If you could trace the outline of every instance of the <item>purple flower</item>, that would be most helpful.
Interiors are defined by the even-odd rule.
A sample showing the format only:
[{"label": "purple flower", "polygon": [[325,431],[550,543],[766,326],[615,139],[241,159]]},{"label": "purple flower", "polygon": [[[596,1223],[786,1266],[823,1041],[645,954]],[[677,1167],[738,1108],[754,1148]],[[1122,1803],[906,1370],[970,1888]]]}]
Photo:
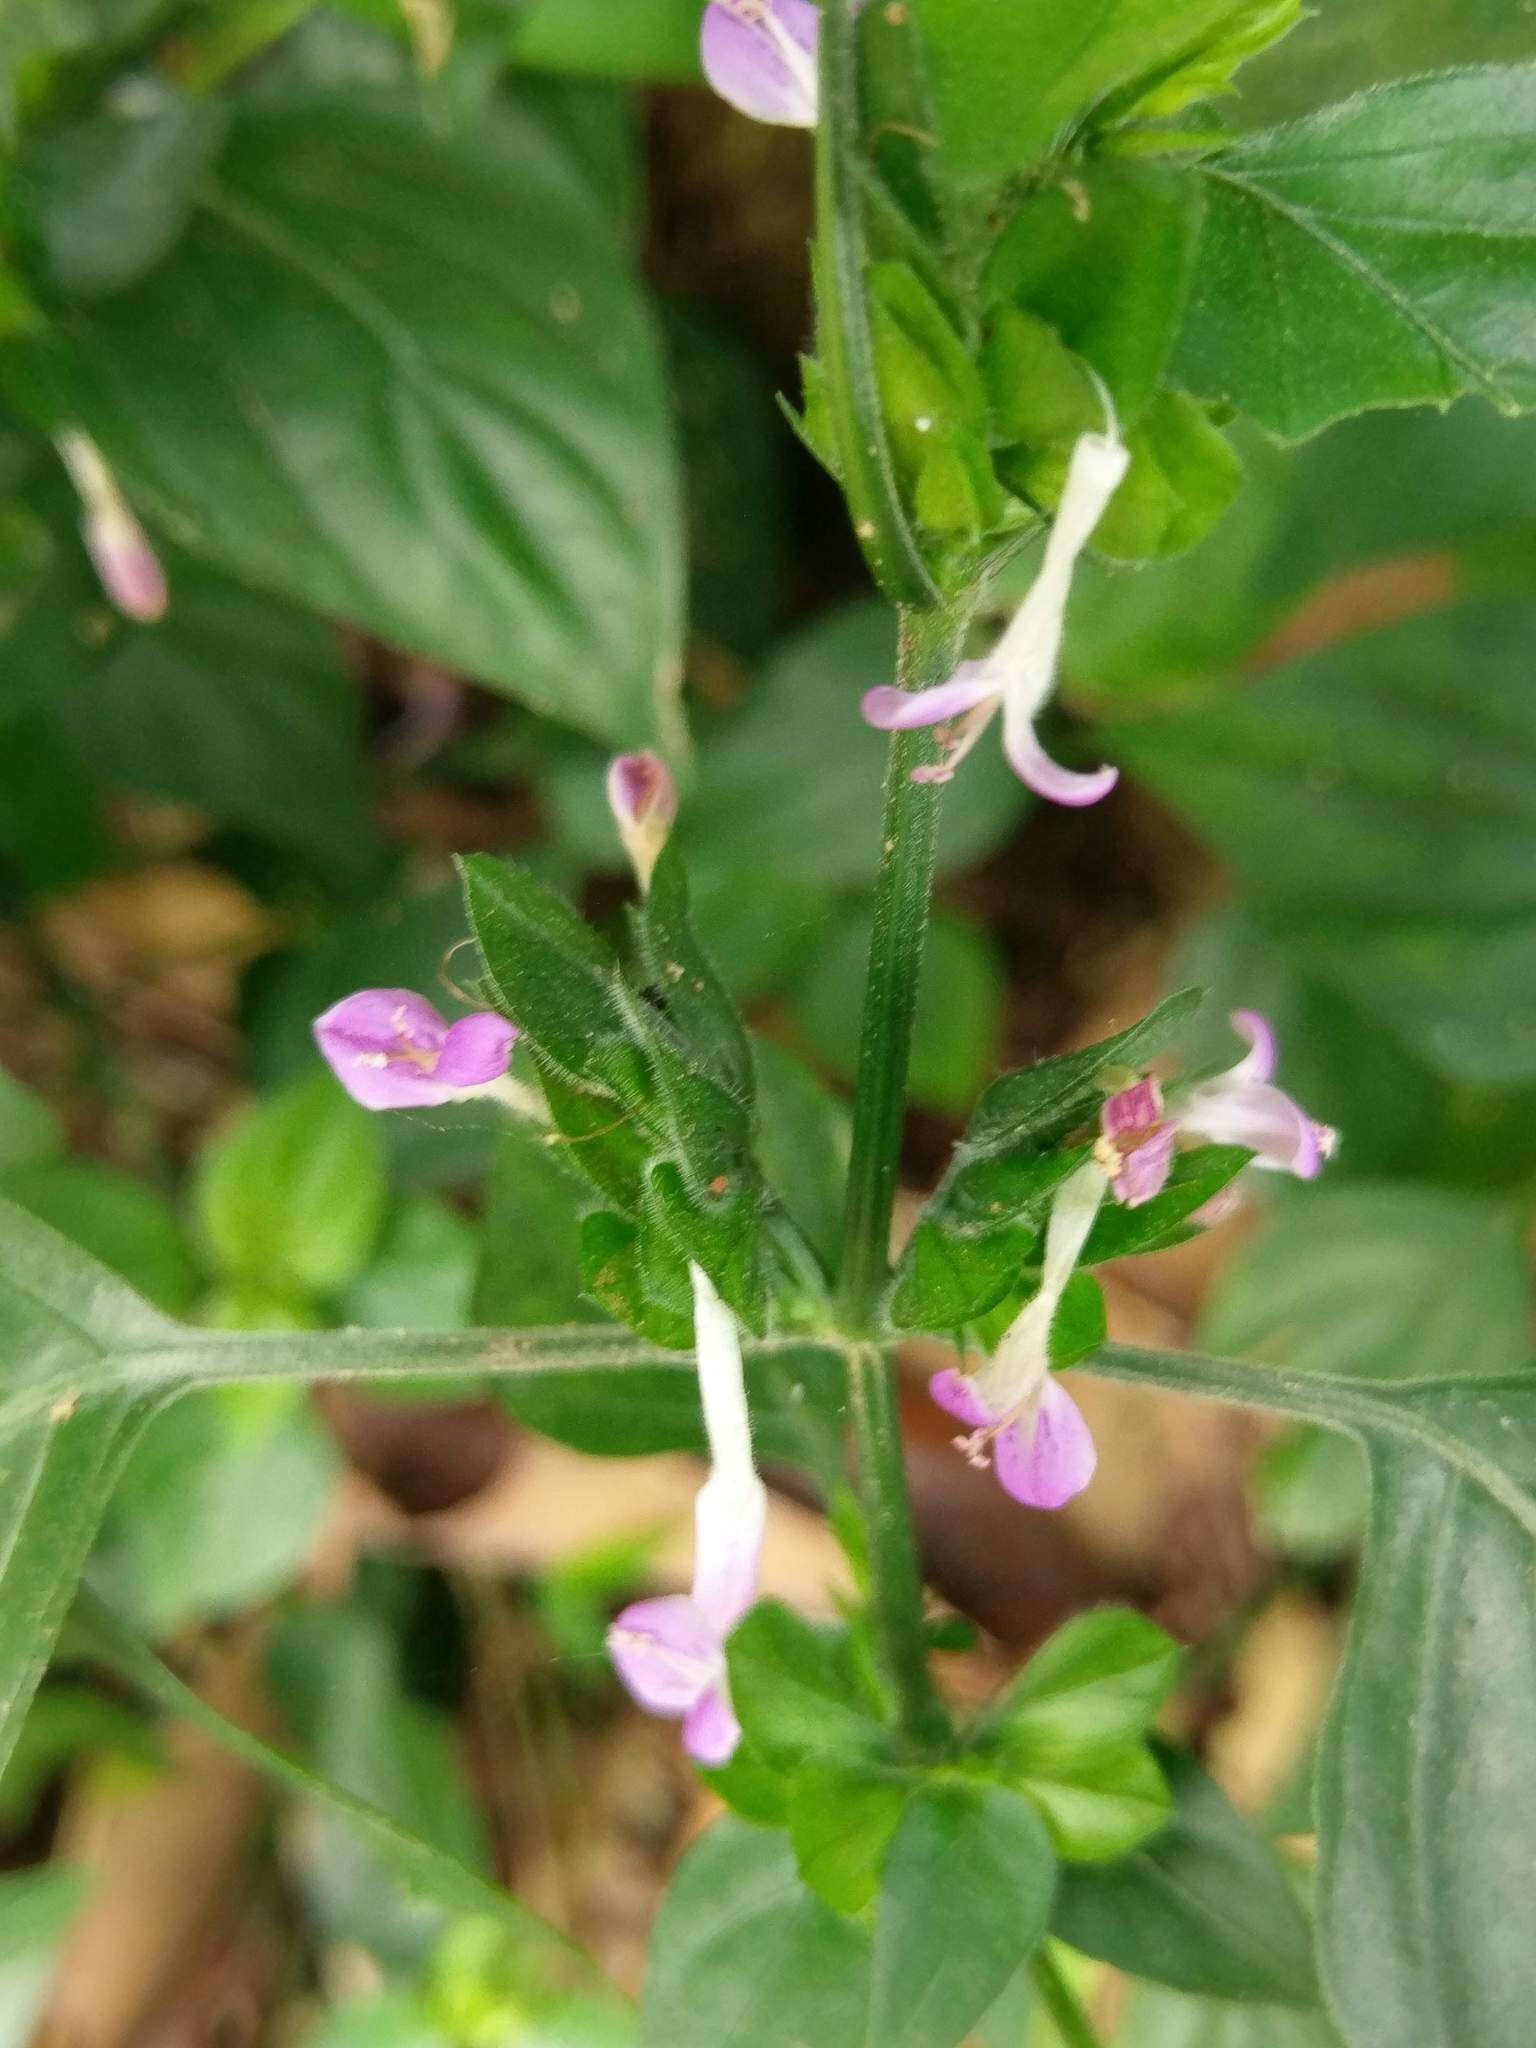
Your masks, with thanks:
[{"label": "purple flower", "polygon": [[94,440],[76,428],[57,434],[56,447],[82,501],[81,535],[107,597],[124,615],[142,623],[155,623],[166,613],[169,591],[160,561]]},{"label": "purple flower", "polygon": [[1004,751],[1015,772],[1036,794],[1059,804],[1080,807],[1100,801],[1119,779],[1113,766],[1082,774],[1062,767],[1046,753],[1036,734],[1036,722],[1053,689],[1072,577],[1077,561],[1127,470],[1129,455],[1113,429],[1105,433],[1081,435],[1074,448],[1064,491],[1034,584],[990,656],[961,664],[949,682],[914,694],[886,685],[867,692],[860,705],[865,721],[885,731],[937,726],[946,757],[941,764],[914,770],[914,781],[948,781],[1002,706]]},{"label": "purple flower", "polygon": [[315,1021],[313,1029],[320,1050],[347,1092],[366,1108],[380,1110],[439,1105],[496,1090],[506,1074],[519,1027],[491,1012],[477,1012],[449,1024],[425,997],[406,989],[363,990],[340,1000]]},{"label": "purple flower", "polygon": [[929,1393],[938,1406],[965,1424],[971,1433],[955,1441],[975,1466],[993,1465],[999,1484],[1014,1499],[1027,1506],[1051,1510],[1063,1506],[1087,1486],[1096,1467],[1096,1450],[1085,1420],[1070,1394],[1050,1372],[1049,1337],[1060,1301],[1109,1186],[1104,1169],[1089,1160],[1062,1184],[1055,1198],[1047,1228],[1042,1285],[1002,1338],[993,1356],[974,1375],[947,1368],[930,1378]]},{"label": "purple flower", "polygon": [[816,125],[819,96],[817,56],[820,21],[818,9],[806,0],[709,0],[703,15],[700,47],[704,71],[712,88],[733,106],[757,121],[807,129]]},{"label": "purple flower", "polygon": [[641,1600],[623,1609],[610,1627],[607,1643],[620,1678],[637,1702],[650,1713],[682,1721],[685,1747],[699,1763],[718,1767],[732,1756],[742,1733],[730,1699],[725,1645],[728,1634],[754,1601],[768,1502],[753,1461],[749,1418],[736,1321],[701,1268],[692,1264],[696,1360],[712,1469],[695,1502],[695,1559],[692,1593]]},{"label": "purple flower", "polygon": [[1266,1170],[1288,1172],[1305,1181],[1316,1178],[1337,1147],[1338,1132],[1308,1117],[1296,1102],[1272,1082],[1278,1058],[1275,1035],[1267,1020],[1256,1012],[1241,1010],[1231,1013],[1230,1023],[1250,1049],[1229,1071],[1194,1087],[1175,1111],[1180,1128],[1209,1142],[1242,1146],[1255,1152],[1255,1165]]},{"label": "purple flower", "polygon": [[611,762],[606,780],[607,799],[626,852],[637,875],[642,891],[648,887],[652,872],[676,818],[678,803],[675,782],[665,762],[654,752],[644,751],[618,756]]},{"label": "purple flower", "polygon": [[1149,1077],[1107,1099],[1101,1114],[1101,1134],[1094,1155],[1110,1177],[1114,1196],[1129,1208],[1141,1205],[1161,1192],[1172,1168],[1175,1137],[1180,1130],[1214,1143],[1242,1146],[1256,1154],[1253,1164],[1266,1170],[1289,1172],[1302,1179],[1314,1179],[1337,1145],[1337,1133],[1307,1116],[1297,1103],[1272,1083],[1278,1055],[1275,1036],[1267,1021],[1253,1011],[1232,1012],[1231,1022],[1250,1050],[1232,1069],[1194,1087],[1168,1111],[1157,1082]]},{"label": "purple flower", "polygon": [[1094,1156],[1109,1174],[1112,1195],[1126,1207],[1139,1207],[1161,1192],[1168,1178],[1174,1157],[1177,1126],[1165,1117],[1162,1092],[1157,1080],[1148,1077],[1108,1098],[1101,1111],[1101,1134]]}]

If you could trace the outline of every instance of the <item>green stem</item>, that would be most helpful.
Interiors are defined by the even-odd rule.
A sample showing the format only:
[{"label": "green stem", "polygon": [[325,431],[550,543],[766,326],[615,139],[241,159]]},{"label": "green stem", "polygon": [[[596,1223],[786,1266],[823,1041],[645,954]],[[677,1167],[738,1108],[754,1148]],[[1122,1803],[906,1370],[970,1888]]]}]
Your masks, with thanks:
[{"label": "green stem", "polygon": [[[950,1732],[928,1672],[921,1575],[912,1526],[893,1367],[874,1338],[889,1273],[889,1243],[900,1160],[912,1029],[936,857],[941,786],[913,783],[911,769],[933,756],[928,734],[895,734],[889,756],[875,917],[864,1004],[838,1298],[841,1325],[850,1336],[849,1379],[872,1583],[871,1606],[882,1667],[895,1698],[903,1734],[919,1751],[942,1747]],[[925,687],[953,673],[966,617],[960,610],[901,614],[898,677],[907,690]]]},{"label": "green stem", "polygon": [[1041,1949],[1033,1960],[1032,1971],[1036,1987],[1065,2048],[1102,2048],[1098,2036],[1047,1946]]},{"label": "green stem", "polygon": [[[843,1329],[856,1339],[872,1337],[889,1270],[888,1250],[898,1177],[912,1031],[936,857],[942,785],[913,783],[912,769],[935,757],[928,733],[893,734],[888,761],[874,923],[862,1020],[838,1300]],[[958,662],[969,606],[901,614],[897,680],[909,691],[946,681]]]},{"label": "green stem", "polygon": [[869,1551],[870,1605],[882,1671],[895,1699],[901,1732],[916,1753],[931,1753],[946,1747],[951,1733],[948,1718],[931,1682],[923,1610],[923,1588],[911,1518],[896,1381],[889,1363],[878,1345],[850,1346],[847,1363],[860,1492]]}]

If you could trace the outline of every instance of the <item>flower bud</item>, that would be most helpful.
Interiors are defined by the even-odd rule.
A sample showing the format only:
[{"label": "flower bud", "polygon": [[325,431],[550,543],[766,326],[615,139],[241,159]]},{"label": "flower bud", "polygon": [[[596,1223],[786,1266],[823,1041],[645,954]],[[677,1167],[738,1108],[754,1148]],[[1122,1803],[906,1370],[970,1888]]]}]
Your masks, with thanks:
[{"label": "flower bud", "polygon": [[606,785],[609,804],[627,855],[644,891],[677,815],[677,789],[667,764],[654,752],[642,751],[615,757],[608,771]]},{"label": "flower bud", "polygon": [[82,537],[107,597],[124,615],[142,623],[154,623],[164,615],[168,601],[167,583],[159,559],[96,444],[82,431],[71,429],[57,435],[56,446],[83,503]]}]

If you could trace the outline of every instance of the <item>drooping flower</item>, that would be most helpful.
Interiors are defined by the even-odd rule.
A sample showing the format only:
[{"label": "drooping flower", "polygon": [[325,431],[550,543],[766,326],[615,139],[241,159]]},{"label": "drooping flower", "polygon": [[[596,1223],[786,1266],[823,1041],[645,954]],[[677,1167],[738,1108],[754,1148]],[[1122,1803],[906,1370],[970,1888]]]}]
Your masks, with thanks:
[{"label": "drooping flower", "polygon": [[1065,487],[1034,584],[990,655],[961,664],[949,682],[912,694],[888,685],[870,690],[861,701],[865,721],[887,732],[937,726],[946,752],[942,763],[913,771],[914,781],[947,781],[1002,707],[1004,751],[1016,774],[1042,798],[1077,808],[1098,802],[1114,787],[1119,775],[1110,765],[1085,774],[1062,767],[1044,751],[1035,728],[1053,688],[1075,565],[1126,472],[1130,457],[1112,423],[1106,432],[1081,435],[1074,447]]},{"label": "drooping flower", "polygon": [[677,815],[678,802],[675,782],[665,762],[654,752],[644,751],[618,756],[611,762],[606,779],[607,798],[626,852],[643,891],[649,887],[650,878]]},{"label": "drooping flower", "polygon": [[1049,1341],[1057,1310],[1106,1193],[1109,1179],[1102,1167],[1090,1159],[1063,1182],[1055,1197],[1047,1226],[1042,1285],[1001,1339],[992,1358],[972,1375],[950,1368],[931,1377],[930,1397],[972,1433],[955,1441],[973,1464],[991,1465],[1002,1488],[1021,1504],[1044,1509],[1060,1508],[1086,1487],[1096,1467],[1096,1452],[1089,1429],[1073,1398],[1050,1371]]},{"label": "drooping flower", "polygon": [[696,1499],[694,1573],[691,1593],[640,1600],[622,1610],[608,1631],[608,1647],[622,1682],[640,1705],[653,1714],[682,1721],[685,1747],[696,1760],[711,1767],[728,1762],[742,1733],[730,1699],[725,1644],[730,1631],[754,1602],[767,1507],[766,1493],[754,1466],[737,1322],[700,1267],[691,1264],[697,1366],[711,1470]]},{"label": "drooping flower", "polygon": [[1231,1024],[1250,1049],[1229,1071],[1197,1084],[1168,1108],[1158,1083],[1149,1077],[1109,1098],[1101,1112],[1101,1134],[1094,1154],[1109,1175],[1114,1196],[1127,1207],[1140,1206],[1162,1191],[1172,1167],[1175,1137],[1180,1130],[1214,1143],[1241,1146],[1255,1153],[1254,1166],[1313,1180],[1337,1145],[1337,1132],[1311,1119],[1291,1097],[1273,1083],[1278,1048],[1272,1026],[1256,1012],[1240,1010],[1231,1014]]},{"label": "drooping flower", "polygon": [[704,71],[713,90],[739,110],[759,122],[810,129],[817,121],[819,96],[817,57],[820,22],[818,9],[807,0],[709,0],[702,19],[700,47]]},{"label": "drooping flower", "polygon": [[169,600],[164,570],[145,532],[129,506],[116,479],[93,439],[76,428],[58,432],[54,443],[82,502],[81,535],[107,596],[124,615],[142,623],[154,623],[164,615]]},{"label": "drooping flower", "polygon": [[377,1110],[436,1106],[510,1088],[505,1078],[519,1028],[494,1012],[477,1012],[448,1023],[427,998],[407,989],[362,990],[341,1000],[316,1019],[312,1028],[321,1052],[348,1093],[364,1107]]}]

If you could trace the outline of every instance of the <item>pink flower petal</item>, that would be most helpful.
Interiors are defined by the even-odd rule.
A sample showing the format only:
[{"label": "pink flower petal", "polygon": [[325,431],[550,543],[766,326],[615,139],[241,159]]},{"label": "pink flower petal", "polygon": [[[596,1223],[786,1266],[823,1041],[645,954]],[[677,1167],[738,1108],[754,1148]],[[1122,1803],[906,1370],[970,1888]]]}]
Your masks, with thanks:
[{"label": "pink flower petal", "polygon": [[672,1595],[637,1601],[621,1611],[608,1631],[607,1646],[620,1678],[638,1704],[657,1716],[678,1719],[691,1712],[711,1689],[719,1686],[724,1669],[721,1639],[688,1595]]},{"label": "pink flower petal", "polygon": [[994,1446],[996,1475],[1004,1490],[1023,1505],[1041,1509],[1059,1509],[1088,1486],[1096,1466],[1096,1450],[1086,1422],[1071,1395],[1053,1375],[1045,1381],[1034,1426],[1023,1421],[998,1436]]},{"label": "pink flower petal", "polygon": [[945,1412],[971,1428],[990,1428],[993,1419],[975,1390],[974,1382],[955,1368],[945,1368],[934,1374],[928,1382],[929,1397]]},{"label": "pink flower petal", "polygon": [[981,664],[965,663],[950,681],[919,692],[905,692],[893,686],[881,686],[867,691],[861,701],[861,714],[867,723],[884,731],[911,730],[941,724],[964,715],[1001,693],[997,684],[974,673]]},{"label": "pink flower petal", "polygon": [[1151,1133],[1162,1123],[1164,1112],[1161,1087],[1154,1078],[1148,1077],[1109,1097],[1102,1106],[1100,1119],[1102,1132],[1113,1141],[1126,1136]]},{"label": "pink flower petal", "polygon": [[120,612],[139,623],[155,623],[166,613],[169,595],[166,578],[161,563],[144,531],[132,516],[106,515],[86,518],[81,533],[106,595]]},{"label": "pink flower petal", "polygon": [[313,1031],[320,1050],[348,1093],[366,1108],[379,1109],[440,1105],[452,1099],[454,1088],[438,1078],[437,1068],[449,1027],[428,999],[408,989],[363,990],[341,1000],[315,1020]]},{"label": "pink flower petal", "polygon": [[818,9],[806,0],[709,0],[702,19],[700,47],[703,67],[710,85],[721,97],[751,118],[770,124],[810,128],[816,124],[818,105],[816,62],[820,22]]},{"label": "pink flower petal", "polygon": [[1111,1182],[1112,1194],[1123,1207],[1134,1208],[1143,1205],[1162,1192],[1167,1183],[1175,1154],[1176,1127],[1170,1122],[1121,1155],[1121,1163]]},{"label": "pink flower petal", "polygon": [[606,789],[610,807],[621,828],[660,822],[668,826],[675,820],[678,804],[676,785],[667,764],[656,753],[646,750],[613,758],[607,774]]},{"label": "pink flower petal", "polygon": [[1243,1146],[1256,1154],[1255,1164],[1268,1170],[1289,1172],[1301,1179],[1316,1178],[1332,1145],[1333,1134],[1313,1121],[1283,1090],[1264,1082],[1237,1080],[1225,1075],[1196,1089],[1177,1118],[1182,1128],[1215,1143]]},{"label": "pink flower petal", "polygon": [[445,1031],[435,1077],[453,1089],[483,1086],[507,1073],[513,1046],[520,1034],[517,1026],[493,1012],[480,1012],[458,1019]]},{"label": "pink flower petal", "polygon": [[729,1761],[739,1743],[742,1731],[725,1686],[722,1682],[706,1690],[685,1716],[683,1735],[685,1749],[698,1763],[710,1768],[720,1767]]},{"label": "pink flower petal", "polygon": [[1277,1042],[1272,1026],[1261,1014],[1250,1010],[1237,1010],[1230,1014],[1232,1028],[1248,1043],[1249,1052],[1230,1072],[1228,1078],[1264,1082],[1272,1082],[1277,1064]]},{"label": "pink flower petal", "polygon": [[1032,723],[1019,722],[1012,732],[1005,727],[1005,750],[1015,773],[1039,796],[1067,807],[1086,807],[1101,801],[1115,786],[1119,778],[1117,768],[1107,765],[1086,773],[1066,769],[1045,752],[1039,741]]}]

